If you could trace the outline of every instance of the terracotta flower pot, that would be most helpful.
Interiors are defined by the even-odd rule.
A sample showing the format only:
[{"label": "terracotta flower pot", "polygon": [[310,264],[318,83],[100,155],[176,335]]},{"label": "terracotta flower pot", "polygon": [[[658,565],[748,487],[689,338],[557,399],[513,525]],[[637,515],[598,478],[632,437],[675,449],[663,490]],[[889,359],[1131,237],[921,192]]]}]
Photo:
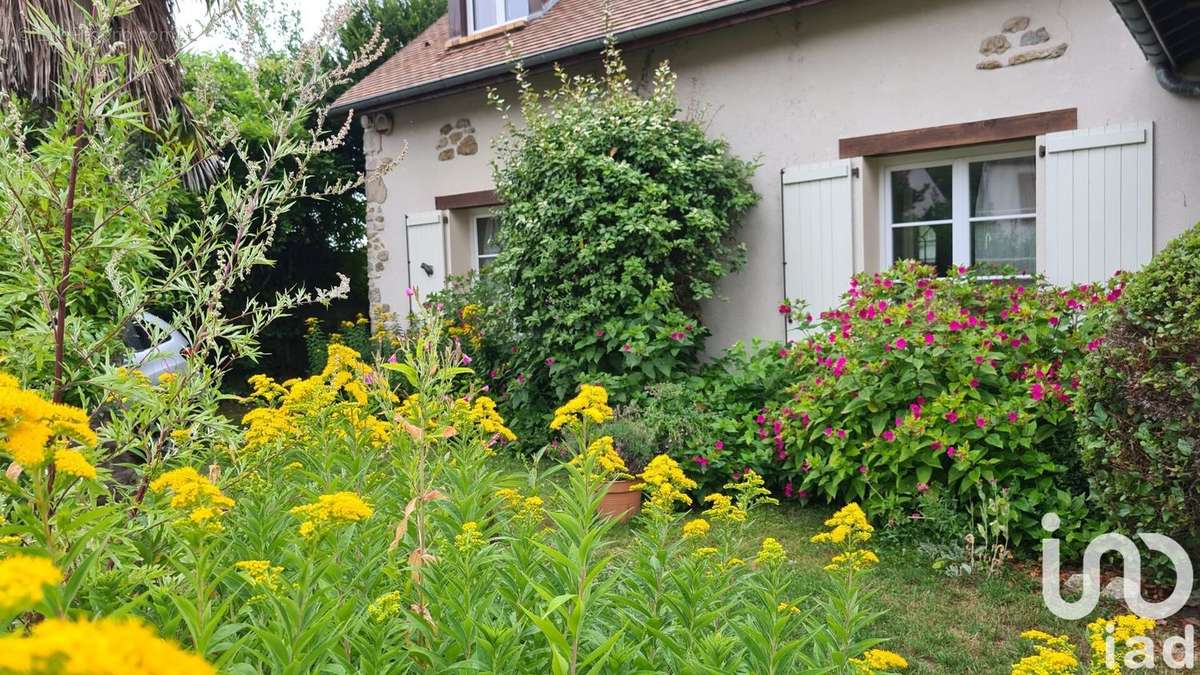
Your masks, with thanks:
[{"label": "terracotta flower pot", "polygon": [[612,482],[597,508],[601,515],[611,518],[615,518],[622,522],[626,522],[633,518],[640,510],[642,496],[641,491],[630,489],[634,482],[625,479]]}]

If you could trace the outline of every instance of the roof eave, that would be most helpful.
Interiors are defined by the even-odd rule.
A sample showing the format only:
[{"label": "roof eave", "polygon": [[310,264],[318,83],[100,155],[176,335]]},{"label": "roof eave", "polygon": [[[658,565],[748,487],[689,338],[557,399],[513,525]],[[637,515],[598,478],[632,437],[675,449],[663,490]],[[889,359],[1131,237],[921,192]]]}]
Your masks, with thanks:
[{"label": "roof eave", "polygon": [[[825,0],[744,0],[618,32],[614,36],[618,44],[650,39],[738,16],[783,6],[787,9],[820,3]],[[413,99],[424,98],[443,92],[448,92],[473,84],[503,77],[512,73],[512,61],[487,66],[456,75],[377,95],[334,105],[330,113],[339,114],[353,109],[363,111],[396,105]],[[524,66],[529,69],[602,50],[605,36],[599,36],[535,54],[521,59]]]}]

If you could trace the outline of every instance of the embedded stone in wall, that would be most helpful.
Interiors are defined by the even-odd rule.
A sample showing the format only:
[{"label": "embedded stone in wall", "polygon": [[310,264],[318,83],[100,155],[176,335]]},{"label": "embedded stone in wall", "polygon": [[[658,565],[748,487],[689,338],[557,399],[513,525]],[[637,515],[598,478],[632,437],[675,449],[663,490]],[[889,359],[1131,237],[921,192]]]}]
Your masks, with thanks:
[{"label": "embedded stone in wall", "polygon": [[460,155],[474,155],[478,150],[478,144],[474,136],[476,131],[468,118],[459,118],[453,124],[449,123],[443,125],[440,129],[440,135],[436,148],[438,161],[449,161]]},{"label": "embedded stone in wall", "polygon": [[[1064,42],[1053,47],[1039,46],[1050,41],[1051,36],[1045,25],[1032,30],[1026,30],[1030,24],[1030,17],[1018,16],[1004,21],[1001,27],[1001,34],[995,34],[984,37],[981,42],[979,52],[984,56],[999,56],[1014,48],[1016,53],[1009,53],[1006,62],[996,58],[986,58],[976,63],[976,68],[980,70],[994,70],[1009,66],[1019,65],[1036,61],[1059,58],[1067,52],[1068,44]],[[1019,38],[1015,38],[1020,44],[1016,48],[1005,34],[1022,33]]]},{"label": "embedded stone in wall", "polygon": [[1010,48],[1011,44],[1006,36],[1002,35],[994,35],[986,38],[981,42],[980,51],[982,55],[1002,54]]},{"label": "embedded stone in wall", "polygon": [[1032,31],[1028,31],[1022,34],[1020,41],[1020,46],[1031,46],[1047,42],[1051,39],[1045,27],[1040,27]]},{"label": "embedded stone in wall", "polygon": [[1015,33],[1027,29],[1030,23],[1030,17],[1018,16],[1017,17],[1013,17],[1005,21],[1002,26],[1002,31],[1006,33]]},{"label": "embedded stone in wall", "polygon": [[1041,48],[1014,54],[1009,59],[1008,65],[1013,66],[1037,60],[1054,59],[1062,56],[1067,51],[1068,47],[1067,43],[1062,43],[1054,47]]}]

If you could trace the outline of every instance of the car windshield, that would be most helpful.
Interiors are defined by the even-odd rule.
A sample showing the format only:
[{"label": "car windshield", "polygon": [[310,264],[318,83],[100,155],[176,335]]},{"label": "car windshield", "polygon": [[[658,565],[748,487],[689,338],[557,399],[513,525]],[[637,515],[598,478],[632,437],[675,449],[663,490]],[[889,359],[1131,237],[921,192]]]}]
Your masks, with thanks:
[{"label": "car windshield", "polygon": [[146,330],[141,326],[134,322],[127,322],[122,330],[122,340],[126,346],[135,351],[140,351],[151,348],[151,344],[149,336]]}]

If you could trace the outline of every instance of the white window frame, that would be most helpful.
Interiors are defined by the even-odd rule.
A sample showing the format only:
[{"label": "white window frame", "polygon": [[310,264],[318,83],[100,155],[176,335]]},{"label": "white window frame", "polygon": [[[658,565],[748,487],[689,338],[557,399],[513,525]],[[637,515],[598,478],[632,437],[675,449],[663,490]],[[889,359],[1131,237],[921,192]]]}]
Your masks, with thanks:
[{"label": "white window frame", "polygon": [[[983,147],[915,153],[891,157],[880,164],[880,178],[881,268],[888,269],[894,264],[892,230],[896,227],[909,227],[946,224],[951,224],[952,252],[951,265],[971,266],[971,223],[1026,218],[1033,220],[1036,234],[1041,225],[1037,203],[1028,215],[970,217],[970,188],[969,165],[974,162],[1025,157],[1036,158],[1036,147],[1032,140],[1025,142],[998,144]],[[893,221],[891,173],[898,171],[948,165],[952,166],[952,211],[950,219],[924,221],[895,225]],[[1018,274],[1008,278],[1031,278],[1031,275]],[[1039,262],[1035,248],[1035,271]]]},{"label": "white window frame", "polygon": [[499,254],[481,254],[479,249],[478,224],[481,219],[488,218],[498,221],[494,212],[475,214],[471,218],[472,259],[476,272],[481,272],[483,268],[481,262],[485,260],[494,260]]},{"label": "white window frame", "polygon": [[526,13],[520,16],[510,17],[506,15],[507,9],[505,0],[495,0],[496,9],[497,23],[480,28],[475,27],[474,6],[474,0],[463,0],[465,5],[468,19],[467,25],[469,34],[475,33],[481,30],[485,30],[527,17],[529,16],[528,7],[528,3],[526,3],[527,8]]}]

